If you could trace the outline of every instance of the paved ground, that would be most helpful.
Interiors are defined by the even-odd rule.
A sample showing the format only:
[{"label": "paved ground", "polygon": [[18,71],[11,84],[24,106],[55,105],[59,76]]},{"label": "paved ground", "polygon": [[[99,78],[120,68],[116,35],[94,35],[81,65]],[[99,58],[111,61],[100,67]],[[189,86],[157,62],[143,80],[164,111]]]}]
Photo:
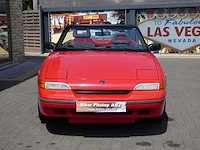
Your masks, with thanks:
[{"label": "paved ground", "polygon": [[200,58],[162,58],[158,58],[166,70],[168,79],[167,84],[168,88],[167,99],[167,115],[164,122],[160,124],[153,123],[146,121],[139,121],[131,125],[70,125],[64,120],[58,120],[54,122],[46,124],[41,124],[38,118],[37,107],[37,80],[36,76],[23,81],[16,85],[9,88],[5,89],[0,92],[0,150],[83,150],[200,150],[200,69]]}]

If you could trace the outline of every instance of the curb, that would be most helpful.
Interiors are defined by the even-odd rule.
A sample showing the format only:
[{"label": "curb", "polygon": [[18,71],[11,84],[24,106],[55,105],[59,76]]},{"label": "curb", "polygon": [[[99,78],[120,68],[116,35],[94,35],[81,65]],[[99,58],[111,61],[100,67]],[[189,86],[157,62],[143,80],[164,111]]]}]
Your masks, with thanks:
[{"label": "curb", "polygon": [[15,78],[15,80],[17,80],[22,81],[27,79],[35,75],[37,75],[38,71],[39,71],[40,67],[39,67],[35,69],[30,71]]},{"label": "curb", "polygon": [[200,54],[154,54],[155,57],[160,58],[200,58]]},{"label": "curb", "polygon": [[0,81],[3,81],[1,80],[6,81],[19,81],[20,82],[25,80],[36,75],[37,75],[38,71],[39,71],[40,67],[37,68],[28,72],[17,77],[13,79],[4,78],[0,78]]}]

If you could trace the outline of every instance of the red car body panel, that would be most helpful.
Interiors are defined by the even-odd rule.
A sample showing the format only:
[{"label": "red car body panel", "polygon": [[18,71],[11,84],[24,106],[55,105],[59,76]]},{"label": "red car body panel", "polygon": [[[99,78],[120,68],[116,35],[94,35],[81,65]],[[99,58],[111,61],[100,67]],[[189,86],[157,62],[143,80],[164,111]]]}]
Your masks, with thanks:
[{"label": "red car body panel", "polygon": [[[62,82],[66,83],[70,86],[71,90],[53,90],[43,89],[38,84],[39,102],[39,107],[40,111],[44,116],[68,118],[70,123],[134,123],[136,118],[151,118],[160,116],[163,113],[165,105],[166,88],[160,90],[142,91],[137,91],[133,90],[136,85],[140,83],[153,83],[151,82],[159,83],[166,82],[164,70],[162,68],[159,62],[151,52],[140,52],[118,51],[76,51],[52,52],[45,60],[38,74],[38,81],[53,82]],[[124,113],[106,113],[76,112],[76,101],[99,101],[126,102],[126,107],[127,111]],[[108,93],[79,93],[78,90],[85,91],[115,91],[112,94]],[[99,84],[100,80],[104,80],[106,84]],[[117,91],[129,91],[125,93],[117,93]]]}]

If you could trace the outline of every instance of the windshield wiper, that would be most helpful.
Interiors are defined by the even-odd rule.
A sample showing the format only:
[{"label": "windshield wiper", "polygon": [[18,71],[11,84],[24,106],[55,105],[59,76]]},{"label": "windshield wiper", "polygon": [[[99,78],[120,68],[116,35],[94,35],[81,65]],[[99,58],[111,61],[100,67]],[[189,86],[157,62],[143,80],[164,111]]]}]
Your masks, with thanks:
[{"label": "windshield wiper", "polygon": [[138,52],[136,51],[142,51],[140,52],[148,51],[145,49],[141,49],[135,48],[131,46],[127,45],[111,45],[107,46],[93,47],[85,45],[84,46],[78,45],[66,44],[68,45],[65,45],[59,46],[54,49],[59,50],[68,50],[72,51],[71,50],[75,51],[84,50],[93,50],[108,51],[134,51]]},{"label": "windshield wiper", "polygon": [[89,42],[79,42],[75,41],[77,42],[67,42],[61,45],[63,46],[60,47],[63,47],[67,49],[68,48],[78,49],[77,48],[79,49],[81,48],[82,49],[91,49],[95,48],[95,45],[93,43]]},{"label": "windshield wiper", "polygon": [[127,46],[122,45],[124,46],[115,45],[112,45],[110,46],[106,46],[106,50],[117,50],[121,51],[119,50],[128,51],[138,51],[138,49],[135,49],[130,46],[127,45]]},{"label": "windshield wiper", "polygon": [[59,50],[71,50],[75,51],[84,50],[91,50],[94,48],[86,47],[77,46],[75,47],[68,47],[64,46],[66,47],[58,47],[54,49]]}]

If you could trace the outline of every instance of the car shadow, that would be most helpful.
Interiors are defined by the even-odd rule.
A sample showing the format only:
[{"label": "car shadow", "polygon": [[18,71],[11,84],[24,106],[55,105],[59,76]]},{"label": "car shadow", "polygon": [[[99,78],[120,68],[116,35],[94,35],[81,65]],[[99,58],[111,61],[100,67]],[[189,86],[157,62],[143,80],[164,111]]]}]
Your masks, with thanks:
[{"label": "car shadow", "polygon": [[56,119],[53,121],[46,124],[46,126],[49,132],[53,134],[64,135],[82,136],[87,137],[122,137],[139,136],[156,135],[165,133],[167,130],[168,121],[168,117],[166,113],[164,120],[160,123],[157,123],[152,121],[148,119],[144,119],[136,120],[136,124],[69,124],[67,120],[63,119]]}]

